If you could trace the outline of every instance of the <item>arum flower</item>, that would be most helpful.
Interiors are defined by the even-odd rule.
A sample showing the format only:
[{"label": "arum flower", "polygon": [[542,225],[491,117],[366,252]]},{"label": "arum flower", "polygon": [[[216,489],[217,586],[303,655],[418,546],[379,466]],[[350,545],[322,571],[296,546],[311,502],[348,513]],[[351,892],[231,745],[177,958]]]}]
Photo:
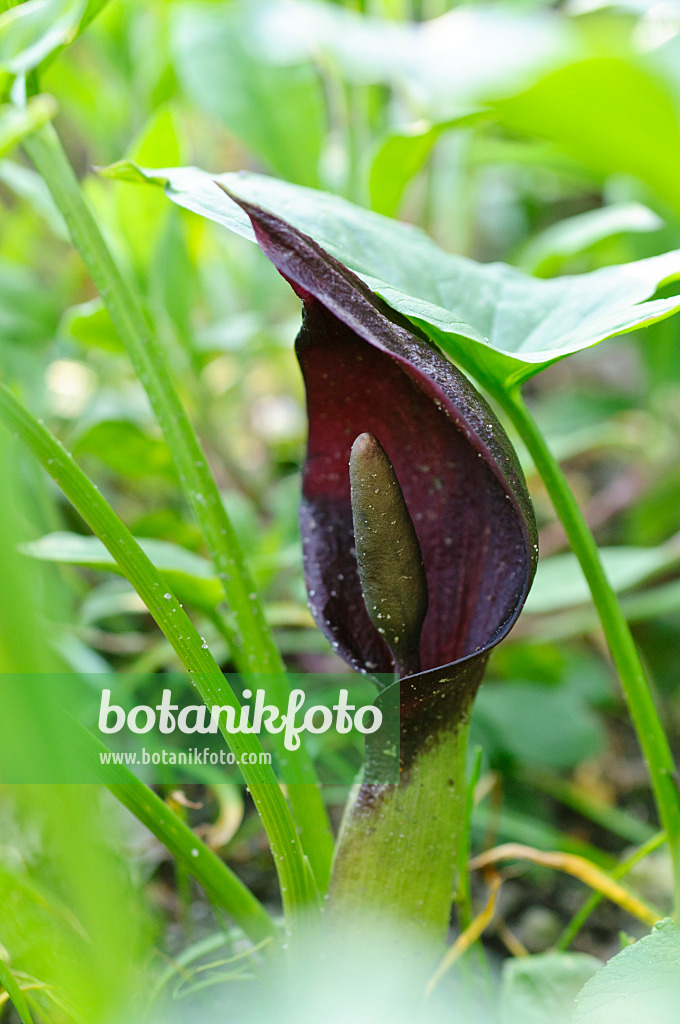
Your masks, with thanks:
[{"label": "arum flower", "polygon": [[[334,860],[329,909],[342,920],[378,911],[443,942],[446,931],[464,817],[466,727],[472,702],[491,651],[515,623],[534,577],[537,549],[533,511],[518,461],[503,428],[476,389],[409,323],[398,316],[357,277],[304,234],[271,213],[233,197],[249,214],[259,245],[303,300],[303,321],[296,348],[306,387],[309,430],[300,515],[306,583],[313,615],[339,655],[359,671],[398,677],[378,700],[398,689],[400,724],[400,783],[364,781],[346,810]],[[367,747],[367,779],[382,777],[369,771],[384,755],[377,747]]]},{"label": "arum flower", "polygon": [[309,237],[267,211],[232,196],[249,214],[260,247],[303,300],[303,324],[295,346],[306,386],[309,434],[300,513],[305,576],[313,615],[339,655],[361,673],[401,675],[402,745],[409,720],[421,735],[467,710],[493,647],[509,632],[521,609],[533,579],[537,553],[535,519],[524,479],[510,440],[487,403],[456,368],[353,274]]}]

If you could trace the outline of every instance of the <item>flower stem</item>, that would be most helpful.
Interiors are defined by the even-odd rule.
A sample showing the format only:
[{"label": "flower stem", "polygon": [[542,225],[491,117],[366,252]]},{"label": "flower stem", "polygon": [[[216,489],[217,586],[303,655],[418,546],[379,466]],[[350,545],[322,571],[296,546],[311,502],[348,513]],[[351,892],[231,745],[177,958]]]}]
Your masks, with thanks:
[{"label": "flower stem", "polygon": [[619,674],[627,703],[639,742],[647,762],[659,817],[667,834],[673,866],[676,913],[680,913],[680,798],[674,761],[644,670],[629,627],[615,593],[604,571],[596,542],[572,493],[566,478],[517,388],[511,393],[496,393],[494,397],[503,407],[524,441],[545,486],[587,580],[615,666]]},{"label": "flower stem", "polygon": [[375,913],[410,934],[432,943],[444,944],[451,912],[458,852],[465,820],[466,786],[465,757],[468,733],[467,716],[452,729],[442,731],[422,746],[398,785],[361,785],[346,812],[334,862],[330,893],[330,913],[348,919],[369,920]]},{"label": "flower stem", "polygon": [[[282,707],[287,703],[288,688],[283,665],[238,542],[202,448],[172,380],[160,344],[149,327],[138,300],[125,281],[110,252],[85,198],[53,125],[47,123],[24,142],[25,149],[47,185],[68,226],[71,237],[105,305],[139,379],[145,389],[176,464],[183,489],[193,511],[235,617],[242,646],[235,651],[241,671],[264,673],[269,677],[269,697]],[[318,884],[323,889],[327,885],[333,846],[332,837],[311,758],[302,746],[294,757],[287,757],[284,778],[300,830],[303,843]]]}]

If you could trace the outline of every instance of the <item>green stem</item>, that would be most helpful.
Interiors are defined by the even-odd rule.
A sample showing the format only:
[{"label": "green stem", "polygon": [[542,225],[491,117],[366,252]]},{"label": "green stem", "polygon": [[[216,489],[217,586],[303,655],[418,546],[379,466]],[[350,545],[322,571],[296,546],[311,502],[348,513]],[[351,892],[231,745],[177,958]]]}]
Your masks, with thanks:
[{"label": "green stem", "polygon": [[[115,263],[87,203],[54,127],[46,124],[25,141],[25,149],[45,181],[68,226],[71,237],[105,305],[139,379],[145,389],[176,464],[183,489],[198,522],[234,615],[242,646],[236,650],[240,670],[269,674],[268,694],[280,707],[286,705],[289,690],[283,665],[237,539],[203,451],[172,380],[161,347],[149,326],[139,303]],[[302,746],[294,757],[287,757],[284,777],[309,861],[321,889],[327,886],[333,842],[314,767],[308,754]]]},{"label": "green stem", "polygon": [[444,943],[450,918],[457,864],[457,854],[464,825],[466,796],[465,756],[469,723],[463,719],[453,731],[443,731],[424,743],[398,785],[362,785],[348,809],[338,842],[331,885],[331,914],[338,914],[343,921],[349,918],[368,919],[377,913],[401,929],[433,943]]},{"label": "green stem", "polygon": [[495,395],[521,436],[545,485],[557,513],[564,526],[571,546],[579,561],[591,591],[613,660],[619,674],[631,717],[648,766],[659,817],[667,834],[673,866],[676,913],[680,913],[680,792],[678,788],[673,757],[662,725],[629,627],[615,593],[606,576],[595,540],[571,491],[566,478],[517,389],[510,393]]},{"label": "green stem", "polygon": [[[111,554],[144,603],[175,651],[206,704],[240,708],[237,698],[191,621],[177,600],[170,594],[166,583],[111,507],[58,440],[27,411],[4,385],[0,385],[0,419],[30,451],[54,480]],[[271,766],[259,762],[263,750],[256,736],[242,733],[227,733],[224,725],[222,731],[225,739],[236,756],[268,836],[280,881],[284,910],[289,919],[294,918],[299,909],[314,902],[315,890],[293,818]],[[259,761],[255,765],[241,763],[241,756],[253,753]]]}]

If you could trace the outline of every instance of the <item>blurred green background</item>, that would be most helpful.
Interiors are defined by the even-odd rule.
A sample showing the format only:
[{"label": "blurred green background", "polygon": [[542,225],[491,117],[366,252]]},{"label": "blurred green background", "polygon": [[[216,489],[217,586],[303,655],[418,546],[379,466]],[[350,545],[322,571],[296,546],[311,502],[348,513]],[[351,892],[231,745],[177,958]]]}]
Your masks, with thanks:
[{"label": "blurred green background", "polygon": [[[300,304],[255,247],[171,205],[159,190],[103,179],[94,169],[126,157],[148,167],[193,164],[214,172],[249,168],[344,195],[357,203],[424,226],[444,248],[483,261],[503,260],[540,277],[579,273],[680,247],[680,3],[642,0],[452,4],[445,0],[247,0],[111,0],[84,34],[44,69],[40,87],[59,103],[55,121],[108,242],[155,325],[217,477],[288,664],[299,671],[342,669],[307,613],[296,516],[306,425],[301,384],[292,349]],[[494,657],[476,707],[472,740],[484,750],[472,849],[497,839],[584,853],[606,865],[655,831],[647,777],[583,582],[532,466],[523,459],[541,526],[542,567],[521,623]],[[171,458],[124,352],[41,179],[17,148],[9,148],[0,161],[0,370],[29,407],[58,433],[137,537],[162,545],[155,553],[184,585],[187,607],[225,668],[231,668],[228,649],[211,620],[211,589],[199,533],[183,501]],[[673,318],[633,335],[614,339],[550,369],[529,387],[528,398],[599,541],[631,621],[676,752],[680,747],[680,321]],[[4,501],[0,503],[5,587],[0,598],[0,670],[29,672],[40,666],[145,673],[177,668],[176,659],[129,585],[97,563],[81,523],[50,482],[3,437]],[[122,855],[113,868],[142,890],[160,947],[174,951],[214,927],[212,911],[184,877],[173,876],[162,850],[129,827],[112,844]],[[533,868],[504,885],[499,924],[487,934],[490,949],[505,957],[514,940],[531,953],[550,947],[584,896],[580,883]],[[232,790],[207,794],[183,813],[208,830],[227,821],[218,846],[263,900],[276,903],[273,868],[247,799]],[[0,790],[0,864],[59,889],[73,852],[64,837],[59,870],[33,836],[36,816],[55,823],[41,803]],[[574,947],[606,957],[619,949],[618,929],[643,929],[612,905],[602,904]],[[638,886],[663,907],[671,894],[663,854],[648,860]],[[328,800],[338,808],[345,793],[328,789]],[[101,813],[84,803],[80,815]]]}]

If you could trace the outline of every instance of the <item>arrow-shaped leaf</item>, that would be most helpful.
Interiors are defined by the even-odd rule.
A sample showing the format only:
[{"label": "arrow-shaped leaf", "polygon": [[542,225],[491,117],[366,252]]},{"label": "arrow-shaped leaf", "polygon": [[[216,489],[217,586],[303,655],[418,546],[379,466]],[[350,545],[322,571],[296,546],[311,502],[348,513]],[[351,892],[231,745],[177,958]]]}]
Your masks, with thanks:
[{"label": "arrow-shaped leaf", "polygon": [[421,230],[355,206],[340,197],[247,172],[212,175],[195,168],[145,170],[126,162],[109,168],[106,174],[127,180],[163,184],[170,200],[254,241],[254,233],[246,215],[219,186],[225,186],[234,196],[269,210],[307,234],[360,277],[391,306],[422,328],[445,352],[492,391],[522,383],[555,362],[617,334],[626,333],[665,318],[680,309],[680,295],[656,300],[653,296],[662,285],[680,278],[680,250],[627,264],[607,267],[585,274],[539,280],[503,263],[483,264],[442,250]]}]

